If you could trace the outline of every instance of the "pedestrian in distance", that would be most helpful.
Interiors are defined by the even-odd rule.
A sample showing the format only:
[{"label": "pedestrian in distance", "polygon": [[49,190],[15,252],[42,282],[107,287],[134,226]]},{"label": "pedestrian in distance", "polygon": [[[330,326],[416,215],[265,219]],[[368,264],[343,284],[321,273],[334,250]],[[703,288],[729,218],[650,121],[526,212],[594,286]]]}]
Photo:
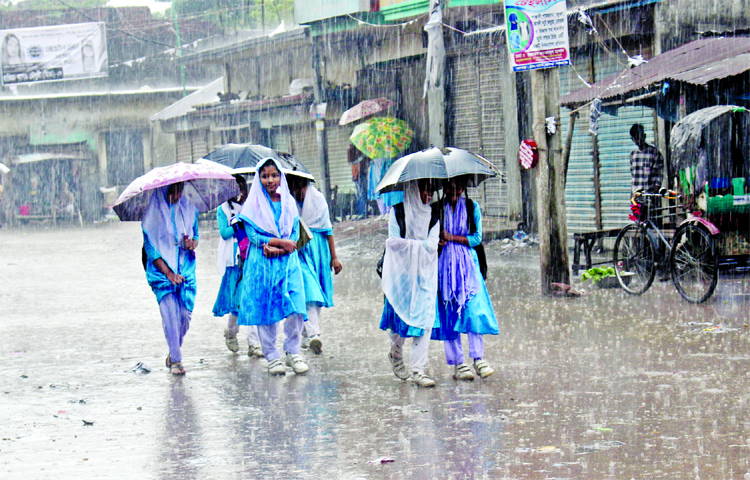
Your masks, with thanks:
[{"label": "pedestrian in distance", "polygon": [[334,289],[332,271],[337,275],[343,268],[336,254],[332,226],[327,202],[323,194],[305,178],[290,174],[288,177],[292,194],[296,200],[300,217],[312,233],[312,238],[298,251],[304,285],[307,316],[303,332],[303,345],[306,338],[310,349],[316,355],[322,352],[321,330],[319,323],[321,309],[333,307],[333,295]]},{"label": "pedestrian in distance", "polygon": [[440,325],[432,330],[432,340],[443,340],[447,364],[454,367],[453,379],[472,382],[474,375],[465,360],[460,334],[468,335],[469,351],[476,374],[483,378],[489,377],[494,371],[490,364],[484,359],[483,336],[488,334],[497,335],[500,331],[484,280],[476,247],[482,243],[482,218],[479,204],[464,196],[467,180],[464,176],[443,181],[444,197],[440,204],[442,209],[438,271],[439,298],[438,313]]},{"label": "pedestrian in distance", "polygon": [[284,320],[285,340],[283,346],[286,355],[285,362],[297,374],[307,373],[308,366],[300,354],[301,335],[306,317],[306,311],[303,280],[297,249],[297,241],[299,237],[299,217],[296,203],[289,190],[286,178],[278,161],[269,158],[260,161],[247,198],[239,215],[244,224],[249,243],[248,254],[243,269],[243,278],[240,284],[240,306],[238,320],[238,325],[256,325],[263,353],[268,361],[268,372],[272,375],[286,375],[286,368],[280,359],[281,355],[276,345],[279,323]]},{"label": "pedestrian in distance", "polygon": [[[384,255],[382,273],[382,286],[385,298],[380,325],[381,330],[388,331],[391,342],[389,357],[394,375],[403,380],[410,378],[418,387],[434,387],[435,381],[425,374],[431,331],[437,320],[436,312],[438,279],[437,271],[438,247],[440,229],[437,205],[430,205],[435,189],[430,178],[407,182],[404,187],[404,202],[395,205],[389,215],[389,232]],[[413,338],[410,354],[410,374],[403,361],[403,347],[406,338]]]},{"label": "pedestrian in distance", "polygon": [[198,221],[198,209],[186,198],[182,197],[183,183],[179,182],[154,190],[142,219],[142,227],[144,239],[145,267],[147,280],[157,299],[162,319],[163,329],[170,350],[165,363],[173,375],[184,375],[185,370],[182,364],[181,346],[189,327],[196,295],[195,252],[199,242]]},{"label": "pedestrian in distance", "polygon": [[[238,216],[248,195],[248,188],[245,178],[238,174],[235,178],[241,193],[237,198],[231,199],[221,205],[217,210],[217,221],[220,237],[218,246],[217,263],[218,273],[223,279],[213,309],[214,316],[219,317],[227,316],[227,325],[224,331],[225,342],[229,350],[235,353],[239,351],[239,343],[237,338],[240,328],[237,322],[239,306],[239,284],[242,277],[242,268],[247,252],[249,241],[245,232],[243,222],[239,220]],[[258,358],[263,356],[256,326],[248,326],[248,356],[252,358]]]}]

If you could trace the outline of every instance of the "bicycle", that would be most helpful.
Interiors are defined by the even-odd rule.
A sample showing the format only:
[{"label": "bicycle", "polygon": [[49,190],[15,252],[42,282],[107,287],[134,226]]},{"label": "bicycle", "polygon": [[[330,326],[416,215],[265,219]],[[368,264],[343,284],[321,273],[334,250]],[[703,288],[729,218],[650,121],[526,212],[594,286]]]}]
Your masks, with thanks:
[{"label": "bicycle", "polygon": [[[617,279],[623,290],[632,295],[640,295],[649,289],[653,282],[658,268],[666,273],[667,261],[671,252],[671,243],[653,220],[676,217],[678,205],[657,208],[662,215],[651,217],[649,213],[648,198],[665,198],[669,200],[676,200],[681,197],[676,192],[663,188],[657,193],[650,193],[641,191],[635,192],[631,200],[632,219],[634,223],[625,226],[616,237],[613,255],[613,262]],[[635,200],[644,196],[646,200],[642,206]]]}]

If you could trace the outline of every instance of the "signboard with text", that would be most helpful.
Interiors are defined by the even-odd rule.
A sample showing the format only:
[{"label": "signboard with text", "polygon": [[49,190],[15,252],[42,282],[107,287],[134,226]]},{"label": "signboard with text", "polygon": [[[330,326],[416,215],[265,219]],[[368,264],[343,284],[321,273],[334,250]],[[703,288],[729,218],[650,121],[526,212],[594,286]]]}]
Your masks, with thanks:
[{"label": "signboard with text", "polygon": [[2,41],[0,52],[0,76],[3,85],[25,84],[34,83],[100,77],[107,77],[108,71],[105,23],[92,23],[0,30]]},{"label": "signboard with text", "polygon": [[566,0],[505,0],[505,11],[507,38],[510,55],[510,61],[513,71],[521,71],[566,65],[570,65]]}]

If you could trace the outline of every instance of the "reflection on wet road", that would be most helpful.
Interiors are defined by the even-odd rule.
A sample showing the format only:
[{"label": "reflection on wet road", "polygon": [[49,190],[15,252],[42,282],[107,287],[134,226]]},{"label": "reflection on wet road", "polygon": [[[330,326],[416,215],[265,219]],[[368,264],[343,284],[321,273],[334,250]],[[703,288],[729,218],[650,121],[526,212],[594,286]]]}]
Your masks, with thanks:
[{"label": "reflection on wet road", "polygon": [[[4,478],[329,478],[333,479],[448,478],[664,478],[749,479],[750,397],[747,309],[727,306],[720,295],[707,306],[686,305],[669,283],[658,284],[640,298],[578,284],[589,292],[579,299],[541,298],[537,257],[532,249],[501,257],[499,243],[488,244],[489,287],[502,335],[486,338],[486,357],[497,371],[489,380],[456,384],[440,344],[432,342],[428,369],[439,383],[436,389],[420,390],[395,378],[388,365],[388,337],[377,328],[383,298],[373,266],[381,254],[384,237],[381,226],[361,223],[340,225],[337,247],[346,269],[336,280],[336,307],[323,313],[323,355],[305,354],[311,367],[307,376],[268,377],[264,361],[231,354],[224,345],[222,321],[209,314],[220,280],[215,271],[215,240],[205,233],[198,251],[198,300],[184,350],[186,377],[171,377],[163,365],[167,350],[161,329],[158,308],[141,270],[139,224],[117,224],[83,229],[0,231],[0,476]],[[130,372],[141,361],[152,373]]]}]

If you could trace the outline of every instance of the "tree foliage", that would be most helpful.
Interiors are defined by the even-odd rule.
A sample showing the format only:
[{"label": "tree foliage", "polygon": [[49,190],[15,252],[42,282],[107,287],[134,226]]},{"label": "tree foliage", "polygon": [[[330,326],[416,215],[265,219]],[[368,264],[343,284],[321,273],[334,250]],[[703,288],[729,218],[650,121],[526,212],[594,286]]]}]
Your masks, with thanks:
[{"label": "tree foliage", "polygon": [[[21,1],[7,0],[0,0],[0,10],[64,10],[68,8],[57,0],[25,0]],[[80,9],[96,8],[106,6],[108,0],[65,0],[66,4],[74,7]]]},{"label": "tree foliage", "polygon": [[[224,30],[249,29],[259,29],[263,27],[262,20],[264,16],[266,29],[274,27],[283,21],[290,24],[293,20],[294,0],[174,0],[173,4],[178,17],[197,17],[215,22]],[[171,16],[171,12],[167,12],[167,16]]]}]

